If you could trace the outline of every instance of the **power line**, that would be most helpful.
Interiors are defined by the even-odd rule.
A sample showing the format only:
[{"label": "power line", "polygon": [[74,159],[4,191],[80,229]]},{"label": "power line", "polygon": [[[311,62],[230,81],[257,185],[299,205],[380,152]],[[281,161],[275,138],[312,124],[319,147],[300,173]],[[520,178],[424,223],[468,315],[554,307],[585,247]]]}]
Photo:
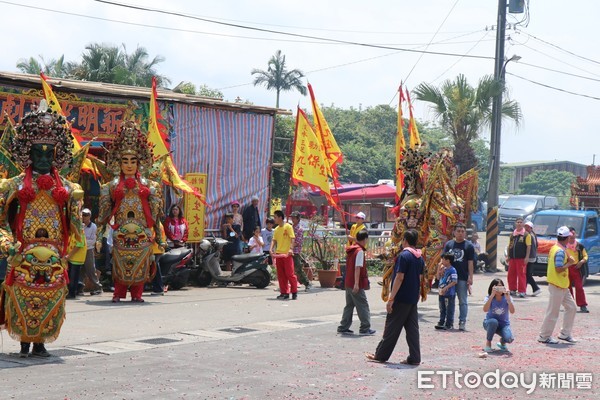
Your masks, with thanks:
[{"label": "power line", "polygon": [[[335,45],[346,45],[343,43],[339,43],[309,40],[299,40],[259,37],[245,36],[202,31],[164,26],[139,23],[93,16],[82,14],[34,6],[19,4],[0,0],[0,3],[26,8],[66,15],[121,24],[135,26],[171,31],[198,34],[213,36],[226,37],[253,40],[259,40],[279,42],[304,43],[312,44]],[[445,40],[434,43],[435,45],[442,44],[457,44],[470,43],[470,41],[456,42],[448,42],[446,38]],[[383,46],[390,45],[421,46],[425,44],[385,44],[374,44]],[[468,34],[456,36],[456,38],[468,35]]]},{"label": "power line", "polygon": [[569,66],[576,69],[587,73],[595,76],[600,77],[600,75],[597,74],[584,69],[576,66],[567,62],[552,56],[525,44],[518,44],[525,47],[537,53],[541,54],[558,62]]},{"label": "power line", "polygon": [[[433,41],[440,30],[449,17],[456,6],[460,0],[456,0],[444,19],[441,23],[436,31],[432,37],[430,41],[426,47],[426,49],[430,47],[429,46]],[[407,82],[410,76],[417,65],[423,57],[425,53],[421,53],[421,54],[409,72],[404,80],[405,84]]]},{"label": "power line", "polygon": [[[457,60],[439,75],[432,81],[430,82],[433,83],[435,82],[443,76],[451,69],[463,59],[461,58]],[[476,42],[467,52],[467,54],[480,44],[480,42],[488,35],[489,31],[486,31],[479,41]]]},{"label": "power line", "polygon": [[589,77],[576,74],[570,73],[563,71],[553,69],[536,65],[519,61],[518,64],[520,65],[524,65],[532,67],[549,71],[557,73],[575,77],[579,78],[593,81],[600,82],[600,79],[597,79]]},{"label": "power line", "polygon": [[477,59],[493,59],[493,57],[488,56],[466,55],[454,53],[442,52],[435,52],[431,51],[410,49],[379,45],[352,41],[335,39],[309,35],[305,35],[268,29],[252,27],[243,25],[217,21],[212,19],[188,15],[183,13],[157,9],[153,9],[144,7],[125,4],[104,0],[94,0],[94,1],[115,6],[127,8],[149,12],[153,12],[168,15],[197,20],[214,24],[222,25],[237,28],[274,34],[309,39],[325,41],[335,43],[347,44],[356,46],[383,49],[394,50],[408,52],[457,57],[467,57]]},{"label": "power line", "polygon": [[533,35],[523,31],[519,31],[532,38],[549,46],[553,47],[566,53],[576,57],[596,64],[600,64],[600,61],[595,60],[575,53],[571,51],[565,49],[559,46],[544,40]]},{"label": "power line", "polygon": [[[331,66],[321,68],[305,72],[307,76],[313,73],[328,70],[369,61],[380,58],[391,56],[399,53],[399,51],[393,51],[395,52],[387,53],[382,55],[370,57],[348,62]],[[463,34],[436,42],[436,44],[442,44],[445,42],[452,43],[456,42],[448,42],[461,37],[466,36],[483,31],[488,32],[484,30],[475,31]],[[225,90],[240,87],[247,86],[253,84],[253,82],[247,82],[249,83],[238,84],[220,88],[216,90]],[[480,39],[478,42],[482,40]]]},{"label": "power line", "polygon": [[506,72],[506,74],[510,75],[529,82],[543,87],[569,94],[578,96],[588,98],[595,100],[600,100],[600,97],[597,97],[579,93],[574,92],[559,88],[531,80],[509,72]]}]

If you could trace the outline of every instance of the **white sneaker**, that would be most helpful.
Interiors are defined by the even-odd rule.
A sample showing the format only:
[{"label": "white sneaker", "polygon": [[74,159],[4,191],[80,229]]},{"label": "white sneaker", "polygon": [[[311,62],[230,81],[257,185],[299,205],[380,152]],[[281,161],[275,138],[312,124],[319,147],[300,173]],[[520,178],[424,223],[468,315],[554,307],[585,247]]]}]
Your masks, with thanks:
[{"label": "white sneaker", "polygon": [[537,340],[538,342],[546,344],[558,344],[559,342],[555,339],[551,337],[545,338],[539,336]]},{"label": "white sneaker", "polygon": [[571,343],[577,343],[577,340],[575,339],[571,336],[564,336],[560,335],[559,334],[558,339]]},{"label": "white sneaker", "polygon": [[537,289],[539,290],[534,291],[532,295],[532,297],[535,297],[542,293],[541,289]]}]

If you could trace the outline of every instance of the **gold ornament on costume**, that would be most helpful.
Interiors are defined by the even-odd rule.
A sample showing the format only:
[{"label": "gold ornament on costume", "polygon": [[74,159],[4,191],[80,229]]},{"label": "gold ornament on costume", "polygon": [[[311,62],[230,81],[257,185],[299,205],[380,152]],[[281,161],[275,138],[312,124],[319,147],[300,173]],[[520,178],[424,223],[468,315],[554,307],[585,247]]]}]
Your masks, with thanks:
[{"label": "gold ornament on costume", "polygon": [[137,157],[139,169],[146,171],[150,169],[152,165],[153,159],[152,146],[148,143],[147,134],[142,132],[134,121],[124,121],[121,126],[117,136],[109,149],[107,160],[107,165],[109,169],[114,175],[119,176],[121,169],[121,160],[124,155],[134,155]]},{"label": "gold ornament on costume", "polygon": [[47,102],[43,99],[37,109],[26,114],[15,128],[15,135],[12,139],[9,151],[14,161],[20,165],[23,169],[27,168],[32,163],[30,155],[32,144],[38,144],[55,146],[55,157],[52,165],[59,170],[63,168],[71,165],[73,144],[72,137],[65,117],[48,108]]}]

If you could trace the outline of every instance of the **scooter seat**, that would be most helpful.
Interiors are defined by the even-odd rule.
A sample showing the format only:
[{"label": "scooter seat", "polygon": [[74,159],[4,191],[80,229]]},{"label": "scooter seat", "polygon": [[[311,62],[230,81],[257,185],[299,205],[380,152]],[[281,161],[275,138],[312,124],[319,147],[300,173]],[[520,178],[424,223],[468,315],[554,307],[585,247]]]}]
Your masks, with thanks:
[{"label": "scooter seat", "polygon": [[193,251],[192,250],[184,247],[178,248],[172,249],[162,255],[158,261],[162,264],[173,264],[181,260]]},{"label": "scooter seat", "polygon": [[263,256],[263,254],[259,254],[247,253],[248,254],[236,255],[232,256],[233,260],[238,262],[245,263],[251,262],[256,260]]}]

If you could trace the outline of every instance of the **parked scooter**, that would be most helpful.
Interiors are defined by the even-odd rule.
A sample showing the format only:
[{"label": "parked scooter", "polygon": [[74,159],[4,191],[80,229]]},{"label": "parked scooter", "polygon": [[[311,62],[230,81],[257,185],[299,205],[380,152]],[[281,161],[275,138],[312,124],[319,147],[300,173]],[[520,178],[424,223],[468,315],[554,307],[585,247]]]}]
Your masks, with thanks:
[{"label": "parked scooter", "polygon": [[232,256],[233,264],[232,271],[223,271],[220,266],[220,257],[222,248],[230,242],[220,238],[213,237],[204,238],[199,245],[199,254],[197,254],[197,270],[193,272],[195,280],[199,286],[203,287],[207,286],[213,281],[220,283],[235,283],[248,284],[257,288],[262,289],[269,285],[270,281],[270,268],[267,262],[267,256],[263,254],[247,254]]},{"label": "parked scooter", "polygon": [[163,285],[168,285],[169,289],[177,290],[187,285],[190,276],[191,268],[190,263],[193,256],[193,250],[185,247],[179,247],[177,248],[171,248],[163,254],[157,257],[157,267],[159,268],[162,275],[162,281]]}]

